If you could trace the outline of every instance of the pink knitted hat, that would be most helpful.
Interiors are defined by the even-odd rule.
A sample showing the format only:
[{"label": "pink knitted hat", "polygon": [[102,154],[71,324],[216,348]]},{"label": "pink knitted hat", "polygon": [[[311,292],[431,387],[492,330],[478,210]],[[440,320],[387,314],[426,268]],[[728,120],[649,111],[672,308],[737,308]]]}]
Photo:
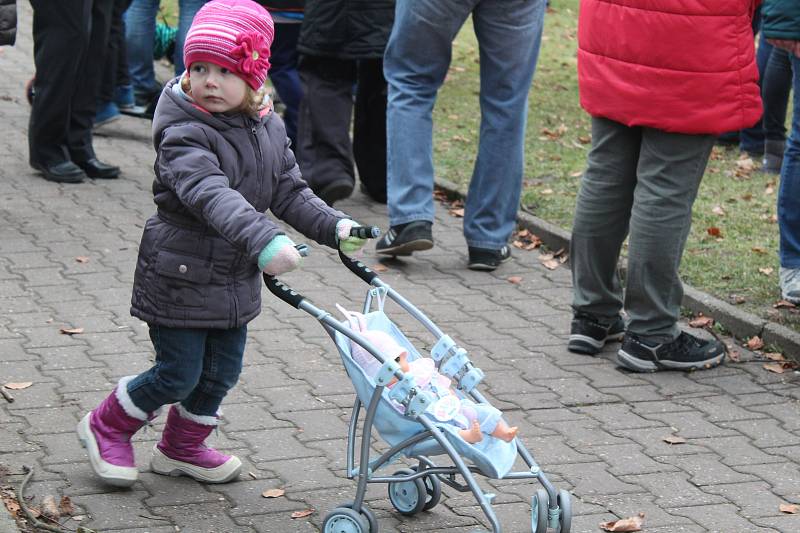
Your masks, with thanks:
[{"label": "pink knitted hat", "polygon": [[194,62],[209,62],[232,71],[247,83],[252,89],[257,90],[265,83],[269,66],[270,47],[274,36],[274,24],[271,16],[262,6],[250,0],[214,0],[207,3],[198,11],[186,36],[184,46],[184,63],[188,69]]}]

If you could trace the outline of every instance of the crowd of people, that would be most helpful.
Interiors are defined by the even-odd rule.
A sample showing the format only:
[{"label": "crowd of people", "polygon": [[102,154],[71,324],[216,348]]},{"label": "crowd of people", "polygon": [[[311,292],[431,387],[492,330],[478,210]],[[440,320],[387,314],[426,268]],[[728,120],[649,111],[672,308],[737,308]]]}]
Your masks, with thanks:
[{"label": "crowd of people", "polygon": [[[124,112],[153,119],[153,139],[158,154],[153,189],[157,212],[146,222],[136,267],[131,313],[149,325],[157,363],[143,374],[123,378],[107,398],[81,421],[78,431],[97,474],[110,483],[127,486],[137,478],[129,439],[166,404],[174,404],[152,462],[154,472],[181,472],[209,483],[235,479],[242,462],[202,444],[215,425],[219,406],[241,371],[248,322],[260,313],[260,273],[277,276],[300,266],[300,252],[266,211],[317,242],[352,254],[365,243],[350,232],[359,224],[330,205],[350,196],[358,178],[367,197],[387,205],[390,226],[376,245],[378,255],[405,256],[433,248],[433,107],[450,65],[453,38],[471,16],[480,56],[479,145],[466,201],[463,228],[470,270],[492,271],[512,257],[507,243],[514,229],[522,184],[528,99],[542,39],[545,0],[376,0],[372,2],[305,0],[180,0],[177,29],[158,23],[159,0],[32,0],[35,65],[29,133],[29,164],[48,180],[61,183],[118,178],[121,168],[99,160],[93,149],[92,129]],[[577,200],[570,254],[574,291],[569,350],[593,356],[610,340],[621,340],[617,364],[636,372],[711,368],[725,360],[724,345],[688,334],[677,325],[683,290],[678,271],[691,223],[692,207],[714,143],[724,134],[763,159],[764,171],[781,174],[778,204],[782,297],[800,304],[800,113],[794,112],[788,139],[783,128],[791,83],[795,111],[800,105],[800,3],[789,0],[737,0],[725,3],[665,2],[671,9],[618,1],[582,0],[578,24],[578,75],[581,105],[592,118],[592,144]],[[14,1],[0,0],[0,40],[13,44]],[[176,74],[163,88],[154,75],[153,59],[169,55]],[[285,109],[278,118],[265,85],[268,76]],[[617,266],[624,240],[628,240],[627,273],[623,284]]]}]

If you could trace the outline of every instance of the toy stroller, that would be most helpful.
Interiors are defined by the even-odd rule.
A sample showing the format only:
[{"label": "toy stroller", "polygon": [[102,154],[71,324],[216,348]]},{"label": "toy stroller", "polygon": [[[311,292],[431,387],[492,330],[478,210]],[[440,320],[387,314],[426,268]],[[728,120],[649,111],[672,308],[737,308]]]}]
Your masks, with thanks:
[{"label": "toy stroller", "polygon": [[[514,437],[509,443],[490,436],[473,445],[464,441],[453,424],[441,422],[432,412],[436,398],[416,382],[413,374],[402,372],[400,364],[345,321],[339,321],[278,280],[265,274],[263,279],[271,292],[289,304],[308,313],[319,321],[334,341],[357,394],[349,425],[347,445],[347,477],[358,482],[354,500],[343,504],[328,513],[323,522],[322,533],[378,533],[378,521],[364,501],[368,483],[386,483],[390,502],[400,514],[411,516],[434,508],[440,500],[442,482],[460,492],[472,492],[495,533],[503,531],[491,506],[495,495],[483,492],[475,479],[475,473],[496,479],[538,479],[542,486],[532,497],[531,526],[532,533],[546,533],[549,527],[557,533],[569,533],[571,528],[571,497],[567,490],[557,491],[519,439]],[[451,378],[460,397],[478,404],[489,404],[476,388],[485,375],[467,358],[467,353],[418,309],[383,281],[364,264],[345,255],[340,251],[340,258],[346,267],[371,286],[366,295],[363,311],[368,330],[388,333],[405,351],[412,361],[423,357],[382,310],[387,296],[422,324],[436,339],[430,355],[440,373]],[[377,372],[370,376],[354,359],[352,353],[358,346],[376,358]],[[399,469],[390,475],[377,475],[378,470],[392,463],[401,455],[419,462],[416,467]],[[390,448],[375,458],[370,457],[370,439],[373,427]],[[351,234],[363,238],[376,237],[381,231],[375,227],[354,227]],[[366,408],[361,435],[359,461],[355,463],[359,416],[362,406]],[[447,454],[454,465],[438,466],[430,457]],[[530,469],[518,472],[511,471],[518,454]],[[307,248],[300,244],[301,255],[307,253]]]}]

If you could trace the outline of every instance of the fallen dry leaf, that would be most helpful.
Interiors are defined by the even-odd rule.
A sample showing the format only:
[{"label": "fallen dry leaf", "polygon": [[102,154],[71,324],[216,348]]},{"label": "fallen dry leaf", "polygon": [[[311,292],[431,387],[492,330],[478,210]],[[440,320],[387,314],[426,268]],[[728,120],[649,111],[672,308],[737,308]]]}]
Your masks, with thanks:
[{"label": "fallen dry leaf", "polygon": [[388,267],[384,265],[379,263],[374,265],[369,268],[375,272],[384,272],[388,271]]},{"label": "fallen dry leaf", "polygon": [[59,329],[62,334],[70,335],[79,334],[80,334],[84,332],[84,328],[69,328],[63,327]]},{"label": "fallen dry leaf", "polygon": [[689,321],[689,325],[694,328],[704,328],[709,327],[714,324],[714,319],[711,317],[705,316],[700,312],[697,317]]},{"label": "fallen dry leaf", "polygon": [[75,513],[75,509],[73,505],[69,496],[63,496],[59,503],[59,511],[62,516],[71,516]]},{"label": "fallen dry leaf", "polygon": [[20,390],[25,389],[33,385],[33,382],[10,382],[12,383],[7,383],[3,385],[6,388],[12,390]]},{"label": "fallen dry leaf", "polygon": [[600,523],[599,527],[605,531],[614,532],[630,532],[641,531],[641,528],[645,514],[640,512],[638,516],[630,517],[614,521],[611,521]]},{"label": "fallen dry leaf", "polygon": [[800,506],[799,506],[795,504],[780,504],[779,507],[780,512],[790,514],[797,514],[800,509]]},{"label": "fallen dry leaf", "polygon": [[464,216],[464,208],[457,208],[455,209],[451,209],[449,212],[450,215],[463,218]]},{"label": "fallen dry leaf", "polygon": [[315,511],[312,509],[305,509],[307,510],[296,511],[294,512],[290,515],[292,519],[301,518],[311,515]]},{"label": "fallen dry leaf", "polygon": [[512,276],[508,278],[507,277],[507,281],[513,284],[518,284],[522,282],[523,278],[520,276]]},{"label": "fallen dry leaf", "polygon": [[767,352],[763,354],[765,358],[766,358],[773,361],[786,361],[785,357],[781,353],[777,352]]},{"label": "fallen dry leaf", "polygon": [[580,136],[579,135],[578,140],[581,144],[587,144],[591,143],[591,137],[589,136]]},{"label": "fallen dry leaf", "polygon": [[556,268],[561,264],[559,260],[555,258],[551,252],[546,254],[541,254],[538,259],[547,269],[552,270]]},{"label": "fallen dry leaf", "polygon": [[89,261],[89,257],[83,256],[78,256],[74,259],[78,262],[81,263],[88,263]]},{"label": "fallen dry leaf", "polygon": [[672,445],[681,444],[683,444],[687,442],[685,438],[675,435],[669,435],[671,436],[664,437],[661,439],[665,442]]},{"label": "fallen dry leaf", "polygon": [[262,497],[267,498],[276,498],[284,495],[285,494],[285,490],[281,489],[271,489],[267,490],[262,493]]},{"label": "fallen dry leaf", "polygon": [[749,339],[746,344],[746,347],[751,350],[759,350],[763,348],[764,344],[763,340],[758,336],[754,336]]},{"label": "fallen dry leaf", "polygon": [[727,214],[724,210],[722,206],[716,205],[718,206],[713,207],[711,212],[719,216],[724,216]]},{"label": "fallen dry leaf", "polygon": [[722,238],[722,234],[720,229],[717,227],[712,227],[714,226],[707,228],[707,230],[706,230],[708,234],[709,235],[716,238]]},{"label": "fallen dry leaf", "polygon": [[53,520],[57,520],[61,517],[57,506],[55,500],[54,496],[50,495],[46,495],[42,500],[41,505],[41,513],[47,518]]},{"label": "fallen dry leaf", "polygon": [[758,271],[762,274],[767,275],[767,276],[771,274],[775,270],[771,267],[763,267],[758,269]]},{"label": "fallen dry leaf", "polygon": [[774,304],[773,303],[773,307],[778,309],[785,308],[796,308],[796,305],[786,300],[780,300]]},{"label": "fallen dry leaf", "polygon": [[734,349],[728,349],[727,354],[728,358],[733,362],[740,362],[741,360],[739,351]]},{"label": "fallen dry leaf", "polygon": [[579,177],[583,175],[584,171],[582,170],[578,171],[577,171],[570,173],[570,177]]},{"label": "fallen dry leaf", "polygon": [[763,366],[764,369],[777,374],[782,374],[788,370],[793,370],[797,368],[797,364],[793,362],[789,361],[782,361],[784,362],[766,363]]},{"label": "fallen dry leaf", "polygon": [[762,255],[767,253],[766,249],[762,247],[757,247],[752,247],[751,250],[755,253],[760,254]]}]

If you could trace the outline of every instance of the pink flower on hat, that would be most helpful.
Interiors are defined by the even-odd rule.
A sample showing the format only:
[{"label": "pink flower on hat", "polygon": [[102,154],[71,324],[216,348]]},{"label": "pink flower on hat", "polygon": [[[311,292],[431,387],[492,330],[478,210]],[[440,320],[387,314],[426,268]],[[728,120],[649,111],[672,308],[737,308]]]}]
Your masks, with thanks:
[{"label": "pink flower on hat", "polygon": [[254,32],[247,32],[238,35],[236,41],[237,47],[232,50],[230,54],[232,58],[239,60],[239,71],[245,74],[251,75],[266,72],[269,68],[270,64],[268,60],[270,53],[269,45],[262,34]]}]

